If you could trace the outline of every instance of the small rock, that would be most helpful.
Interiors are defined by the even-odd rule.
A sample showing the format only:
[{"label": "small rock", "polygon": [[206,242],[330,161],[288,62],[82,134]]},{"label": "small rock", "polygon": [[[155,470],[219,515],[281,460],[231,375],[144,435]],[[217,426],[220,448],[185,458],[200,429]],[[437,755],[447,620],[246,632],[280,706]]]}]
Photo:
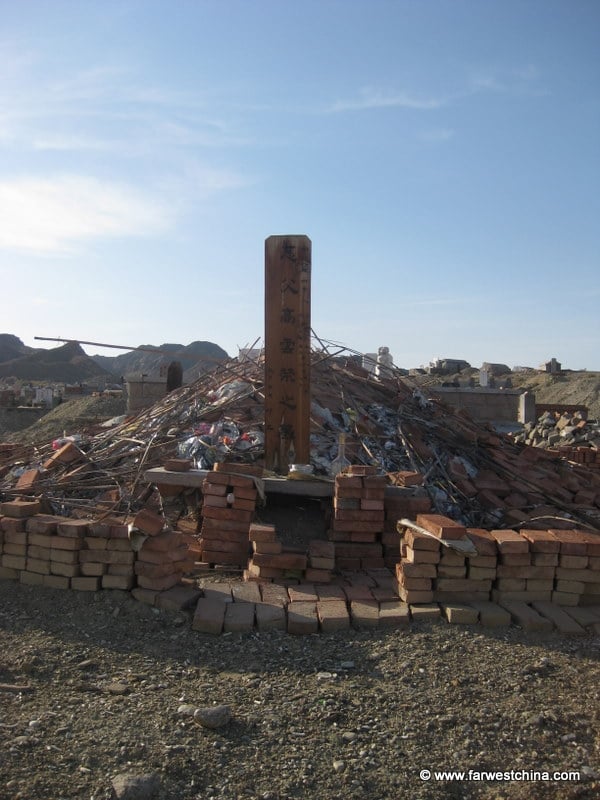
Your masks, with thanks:
[{"label": "small rock", "polygon": [[85,659],[77,664],[76,667],[81,670],[92,670],[97,669],[98,665],[96,662],[91,659]]},{"label": "small rock", "polygon": [[589,766],[585,765],[580,768],[580,772],[583,778],[587,780],[596,780],[600,778],[600,773],[599,773]]},{"label": "small rock", "polygon": [[316,679],[319,681],[332,679],[334,677],[333,673],[326,671],[323,671],[316,673]]},{"label": "small rock", "polygon": [[115,682],[110,684],[106,687],[106,691],[111,694],[118,695],[123,695],[125,694],[130,690],[126,684],[119,682]]},{"label": "small rock", "polygon": [[194,716],[197,709],[196,706],[189,704],[183,704],[178,707],[177,712],[178,715],[189,716]]},{"label": "small rock", "polygon": [[340,760],[336,760],[334,761],[333,762],[333,768],[334,772],[339,773],[343,772],[345,769],[345,762]]},{"label": "small rock", "polygon": [[113,794],[113,800],[154,800],[158,797],[160,789],[160,781],[157,775],[153,774],[142,774],[138,775],[129,773],[122,773],[112,778]]},{"label": "small rock", "polygon": [[342,661],[340,665],[341,669],[345,670],[349,670],[354,669],[355,665],[355,661]]},{"label": "small rock", "polygon": [[355,740],[357,736],[355,732],[350,731],[346,731],[342,733],[342,740],[346,742],[350,742]]},{"label": "small rock", "polygon": [[197,708],[194,713],[194,719],[205,728],[215,729],[226,726],[231,720],[232,716],[230,707],[227,705],[217,705],[217,706]]}]

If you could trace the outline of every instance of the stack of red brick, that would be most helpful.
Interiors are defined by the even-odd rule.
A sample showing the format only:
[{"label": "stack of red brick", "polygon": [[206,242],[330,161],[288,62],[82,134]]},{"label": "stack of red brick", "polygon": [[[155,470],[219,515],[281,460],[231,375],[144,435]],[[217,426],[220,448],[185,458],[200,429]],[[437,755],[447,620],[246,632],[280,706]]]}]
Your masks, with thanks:
[{"label": "stack of red brick", "polygon": [[96,591],[102,589],[132,590],[137,585],[141,590],[164,591],[180,582],[183,574],[195,567],[190,555],[190,535],[165,528],[165,518],[146,508],[137,514],[132,523],[134,535],[130,536],[130,524],[114,519],[99,521],[70,519],[39,513],[40,505],[37,501],[16,500],[0,504],[0,577],[18,580],[22,583],[83,591]]},{"label": "stack of red brick", "polygon": [[244,577],[249,580],[273,581],[288,578],[301,578],[307,569],[308,561],[306,553],[283,548],[283,544],[277,537],[275,524],[251,523],[248,534],[252,549],[252,556],[248,562]]},{"label": "stack of red brick", "polygon": [[236,473],[236,466],[232,465],[231,472],[221,471],[213,471],[208,473],[203,484],[202,526],[200,536],[200,556],[202,561],[215,564],[232,565],[246,569],[249,553],[249,528],[255,514],[257,491],[253,477]]},{"label": "stack of red brick", "polygon": [[351,466],[346,473],[337,475],[335,479],[333,518],[331,522],[328,538],[335,543],[335,564],[337,569],[354,571],[384,567],[383,548],[381,537],[384,526],[384,502],[387,479],[376,474],[376,468],[367,466]]},{"label": "stack of red brick", "polygon": [[[600,535],[576,530],[525,530],[521,531],[468,529],[441,515],[417,515],[417,525],[432,535],[401,527],[401,560],[396,569],[398,595],[408,603],[460,602],[520,600],[525,602],[550,601],[560,605],[596,604],[600,602]],[[452,548],[451,543],[468,542],[474,547],[475,553]]]},{"label": "stack of red brick", "polygon": [[384,506],[385,514],[384,527],[381,538],[385,566],[393,571],[400,558],[397,523],[403,518],[415,519],[417,514],[430,512],[431,508],[431,501],[425,490],[420,488],[420,483],[411,488],[396,486],[392,489],[388,488],[385,495]]},{"label": "stack of red brick", "polygon": [[580,464],[584,464],[589,468],[600,469],[600,451],[591,447],[579,446],[560,446],[553,448],[548,448],[547,452],[555,454],[569,461]]},{"label": "stack of red brick", "polygon": [[0,504],[0,527],[3,533],[1,577],[17,579],[26,584],[43,585],[55,588],[95,591],[99,589],[131,589],[134,579],[133,567],[135,556],[128,538],[127,527],[119,524],[113,525],[39,514],[39,502],[18,500]]}]

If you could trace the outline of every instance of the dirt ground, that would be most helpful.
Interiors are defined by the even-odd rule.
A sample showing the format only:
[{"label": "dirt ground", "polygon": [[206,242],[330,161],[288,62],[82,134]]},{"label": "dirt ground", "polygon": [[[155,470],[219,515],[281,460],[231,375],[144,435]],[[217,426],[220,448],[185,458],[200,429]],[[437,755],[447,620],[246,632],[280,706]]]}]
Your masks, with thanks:
[{"label": "dirt ground", "polygon": [[[139,603],[125,592],[82,593],[30,587],[0,580],[0,799],[5,800],[107,800],[112,797],[165,800],[373,800],[467,798],[518,800],[591,800],[600,796],[600,638],[527,634],[515,627],[494,629],[437,622],[413,623],[407,629],[358,631],[297,637],[276,631],[213,636],[193,632],[189,612],[165,612]],[[216,729],[204,728],[193,715],[196,708],[227,704],[232,721]],[[439,769],[507,772],[501,779],[440,779],[434,775]],[[522,780],[533,773],[578,772],[578,779]],[[143,784],[131,786],[131,775]]]}]

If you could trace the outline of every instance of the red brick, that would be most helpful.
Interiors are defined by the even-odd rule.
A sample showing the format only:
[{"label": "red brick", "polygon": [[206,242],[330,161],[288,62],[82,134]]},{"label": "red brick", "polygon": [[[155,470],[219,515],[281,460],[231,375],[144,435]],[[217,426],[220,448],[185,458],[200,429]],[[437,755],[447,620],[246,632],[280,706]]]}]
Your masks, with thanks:
[{"label": "red brick", "polygon": [[148,536],[156,536],[162,532],[165,526],[166,521],[161,515],[157,514],[149,509],[141,509],[136,515],[133,521],[133,526]]},{"label": "red brick", "polygon": [[66,537],[77,538],[83,537],[87,535],[89,526],[85,521],[71,519],[58,522],[57,527],[57,531],[58,535]]},{"label": "red brick", "polygon": [[100,578],[96,577],[71,577],[71,589],[78,591],[98,591],[100,588]]},{"label": "red brick", "polygon": [[507,530],[492,530],[491,532],[498,545],[498,549],[501,554],[514,554],[529,553],[529,541],[525,538],[515,531],[509,529]]},{"label": "red brick", "polygon": [[76,575],[80,574],[87,577],[96,577],[104,575],[108,569],[108,565],[103,563],[91,562],[87,562],[80,564],[77,572],[72,566],[70,574]]},{"label": "red brick", "polygon": [[493,535],[488,531],[482,529],[468,528],[466,534],[475,547],[479,556],[495,556],[498,551],[497,542]]},{"label": "red brick", "polygon": [[255,613],[255,604],[248,602],[235,602],[226,605],[223,630],[226,632],[249,632],[254,629]]},{"label": "red brick", "polygon": [[143,588],[154,589],[159,591],[163,591],[169,589],[174,586],[179,582],[179,573],[157,578],[152,578],[140,575],[137,579],[138,585]]},{"label": "red brick", "polygon": [[547,553],[554,554],[559,553],[560,547],[560,543],[556,537],[551,531],[523,529],[520,534],[529,541],[529,548],[532,553]]},{"label": "red brick", "polygon": [[55,452],[43,465],[45,469],[51,469],[61,464],[69,464],[79,460],[85,459],[85,455],[83,453],[73,442],[68,442]]},{"label": "red brick", "polygon": [[167,459],[164,463],[164,469],[168,471],[186,472],[192,469],[194,463],[192,459],[187,458],[173,458]]},{"label": "red brick", "polygon": [[531,553],[501,553],[499,557],[499,564],[507,566],[526,566],[531,564]]},{"label": "red brick", "polygon": [[416,578],[433,578],[437,577],[437,568],[435,564],[420,563],[418,564],[403,561],[396,566],[396,576],[398,580],[403,581],[405,577]]},{"label": "red brick", "polygon": [[81,575],[81,568],[79,564],[66,563],[50,560],[50,572],[55,575],[72,578],[73,577],[77,577]]},{"label": "red brick", "polygon": [[70,588],[70,581],[69,577],[54,575],[43,575],[43,585],[50,588],[65,590]]},{"label": "red brick", "polygon": [[586,537],[580,532],[576,530],[564,530],[554,529],[551,531],[556,537],[560,544],[560,555],[575,555],[584,556],[588,554]]},{"label": "red brick", "polygon": [[379,604],[375,601],[367,601],[355,600],[350,603],[350,616],[353,627],[361,629],[377,627],[379,620]]},{"label": "red brick", "polygon": [[222,632],[226,608],[226,604],[218,600],[205,598],[200,598],[195,609],[192,625],[192,629],[199,632],[219,635]]},{"label": "red brick", "polygon": [[283,606],[263,603],[257,603],[255,607],[256,621],[257,629],[262,631],[269,630],[286,630],[286,622],[287,624],[286,614]]},{"label": "red brick", "polygon": [[287,610],[288,623],[287,628],[289,634],[301,635],[319,632],[319,621],[317,615],[317,604],[313,602],[295,602],[289,604]]},{"label": "red brick", "polygon": [[15,487],[18,492],[27,493],[34,489],[34,486],[39,482],[40,476],[40,471],[37,469],[30,469],[23,472],[17,481]]},{"label": "red brick", "polygon": [[417,525],[418,525],[441,539],[455,540],[464,538],[466,535],[466,528],[453,520],[442,515],[436,514],[417,514]]},{"label": "red brick", "polygon": [[254,515],[254,511],[240,510],[233,508],[214,508],[210,506],[203,506],[202,514],[204,518],[209,518],[221,520],[245,522],[250,523]]},{"label": "red brick", "polygon": [[8,517],[22,519],[31,517],[38,513],[40,508],[40,503],[37,501],[33,501],[13,500],[0,503],[0,514]]},{"label": "red brick", "polygon": [[252,545],[253,552],[258,553],[274,554],[278,554],[282,552],[283,546],[282,541],[270,541],[266,542],[254,541],[253,540]]},{"label": "red brick", "polygon": [[439,563],[441,556],[440,551],[424,550],[414,550],[407,546],[405,560],[410,563],[417,564],[435,564]]},{"label": "red brick", "polygon": [[353,476],[340,474],[335,477],[335,488],[337,493],[338,488],[342,488],[347,489],[347,488],[360,489],[362,490],[363,486],[363,478],[359,476]]},{"label": "red brick", "polygon": [[135,581],[132,576],[122,576],[106,574],[101,577],[101,584],[103,589],[117,589],[127,591],[133,588]]},{"label": "red brick", "polygon": [[399,589],[399,596],[405,603],[412,604],[427,604],[432,603],[434,598],[433,591],[408,590],[401,587]]},{"label": "red brick", "polygon": [[17,570],[24,570],[26,566],[26,556],[14,556],[7,554],[2,555],[1,563],[2,567]]},{"label": "red brick", "polygon": [[4,533],[26,533],[26,519],[7,517],[3,517],[0,521],[0,527]]},{"label": "red brick", "polygon": [[29,548],[25,542],[19,543],[5,543],[3,547],[3,552],[7,555],[22,557],[27,556]]},{"label": "red brick", "polygon": [[317,614],[322,632],[331,632],[348,629],[350,624],[350,620],[346,603],[345,601],[332,599],[325,602],[321,601],[317,603]]}]

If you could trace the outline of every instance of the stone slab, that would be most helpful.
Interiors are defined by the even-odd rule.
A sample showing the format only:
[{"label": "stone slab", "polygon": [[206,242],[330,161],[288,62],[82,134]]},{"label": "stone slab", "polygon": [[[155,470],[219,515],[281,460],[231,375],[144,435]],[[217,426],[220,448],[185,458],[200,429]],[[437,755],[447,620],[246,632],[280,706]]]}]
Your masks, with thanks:
[{"label": "stone slab", "polygon": [[377,627],[379,623],[379,604],[373,600],[355,600],[350,603],[350,614],[353,627],[360,629]]}]

